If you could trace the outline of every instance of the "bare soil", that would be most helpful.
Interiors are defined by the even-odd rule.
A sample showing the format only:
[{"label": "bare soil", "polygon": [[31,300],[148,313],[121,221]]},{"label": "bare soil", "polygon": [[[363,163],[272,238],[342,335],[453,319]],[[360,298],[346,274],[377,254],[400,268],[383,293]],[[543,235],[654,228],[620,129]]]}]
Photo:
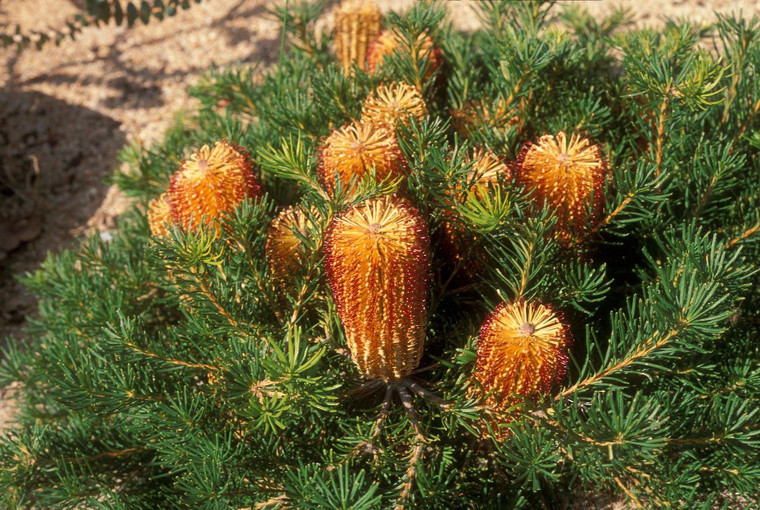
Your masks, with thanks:
[{"label": "bare soil", "polygon": [[[149,26],[87,28],[76,40],[18,53],[12,48],[0,49],[0,346],[4,341],[22,341],[24,324],[35,315],[36,302],[15,278],[38,267],[47,253],[69,248],[83,232],[93,228],[105,235],[116,226],[118,215],[131,205],[106,179],[118,167],[117,152],[126,144],[150,145],[171,125],[176,112],[196,107],[186,91],[206,70],[240,64],[273,63],[279,47],[279,26],[266,10],[275,3],[267,0],[207,0],[162,22],[151,21]],[[661,23],[665,15],[708,21],[714,19],[713,11],[743,10],[745,17],[760,13],[760,0],[643,0],[619,2],[610,0],[561,3],[581,5],[599,16],[618,4],[632,9],[638,24]],[[0,0],[0,30],[10,32],[18,24],[25,30],[63,27],[67,19],[84,7],[85,0]],[[453,0],[446,3],[457,26],[466,29],[477,27],[477,0]],[[413,0],[376,0],[381,9],[405,10]],[[0,394],[0,430],[13,418],[6,401]],[[328,1],[328,14],[321,24],[325,30],[331,26],[331,11],[339,1]]]}]

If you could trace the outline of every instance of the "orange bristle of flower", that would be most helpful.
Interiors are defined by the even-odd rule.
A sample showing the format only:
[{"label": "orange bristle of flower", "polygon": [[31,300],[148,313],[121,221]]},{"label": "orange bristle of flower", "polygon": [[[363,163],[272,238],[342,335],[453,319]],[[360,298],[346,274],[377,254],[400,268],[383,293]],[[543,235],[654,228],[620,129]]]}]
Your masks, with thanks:
[{"label": "orange bristle of flower", "polygon": [[247,151],[226,141],[219,141],[212,148],[204,146],[181,163],[180,168],[172,175],[167,192],[167,198],[173,220],[187,230],[200,223],[202,216],[209,225],[218,219],[222,214],[233,210],[238,203],[247,197],[257,197],[263,193],[252,168]]},{"label": "orange bristle of flower", "polygon": [[168,235],[168,229],[167,227],[171,222],[170,208],[167,199],[167,194],[163,193],[158,197],[154,198],[149,204],[147,213],[147,217],[151,233],[154,236],[164,236]]},{"label": "orange bristle of flower", "polygon": [[537,143],[525,145],[518,162],[517,180],[527,189],[533,191],[533,198],[540,203],[545,201],[556,213],[558,220],[556,231],[558,240],[565,245],[572,244],[575,240],[583,238],[598,223],[603,206],[602,188],[607,175],[607,166],[598,145],[592,144],[589,139],[574,133],[569,139],[564,131],[560,131],[556,136],[547,134],[542,136]]},{"label": "orange bristle of flower", "polygon": [[350,71],[355,62],[364,69],[367,53],[370,43],[375,40],[381,29],[381,11],[370,1],[344,0],[336,11],[335,15],[333,35],[336,47],[336,53],[339,61],[345,71]]},{"label": "orange bristle of flower", "polygon": [[[504,162],[491,152],[481,149],[477,149],[471,158],[466,159],[464,163],[471,163],[465,185],[458,184],[451,194],[452,200],[461,203],[467,200],[468,195],[472,194],[477,198],[482,198],[492,186],[498,186],[500,178],[509,179],[511,175],[510,169]],[[459,266],[468,280],[474,280],[482,268],[481,261],[473,257],[474,253],[471,247],[479,245],[475,235],[468,231],[454,219],[454,212],[447,210],[444,216],[451,218],[443,223],[441,233],[441,244],[444,251],[453,265]]]},{"label": "orange bristle of flower", "polygon": [[359,371],[367,377],[389,381],[409,375],[418,365],[422,356],[426,330],[430,261],[428,228],[421,214],[403,199],[387,196],[380,199],[366,201],[349,209],[334,219],[327,231],[325,242],[325,266],[327,277],[346,335],[348,348]]},{"label": "orange bristle of flower", "polygon": [[443,59],[441,50],[434,45],[434,41],[430,35],[421,32],[410,49],[409,49],[404,37],[399,33],[392,30],[383,30],[378,36],[370,45],[367,55],[367,68],[370,73],[376,72],[381,66],[383,61],[388,55],[401,51],[416,51],[415,60],[419,62],[426,60],[428,67],[423,80],[428,80],[435,71],[442,63]]},{"label": "orange bristle of flower", "polygon": [[569,329],[560,315],[550,307],[542,304],[519,300],[512,302],[499,304],[482,325],[477,345],[477,358],[474,376],[481,387],[487,403],[492,409],[501,410],[524,398],[535,399],[550,393],[564,376],[569,359],[567,353],[570,341]]},{"label": "orange bristle of flower", "polygon": [[395,82],[388,85],[382,85],[366,98],[362,111],[362,122],[381,124],[395,130],[397,122],[401,121],[407,124],[410,116],[421,121],[427,114],[427,106],[419,91],[414,87],[402,82]]},{"label": "orange bristle of flower", "polygon": [[318,174],[322,183],[330,195],[334,194],[337,176],[344,189],[354,185],[370,174],[373,168],[378,182],[388,179],[403,178],[408,172],[408,166],[401,152],[395,133],[385,126],[369,123],[355,123],[334,131],[326,140],[320,151]]},{"label": "orange bristle of flower", "polygon": [[297,231],[302,236],[308,236],[309,220],[308,215],[299,207],[289,207],[282,211],[271,223],[267,231],[266,254],[269,266],[276,279],[283,280],[288,280],[292,277],[293,273],[304,261],[305,255],[301,239],[296,235]]}]

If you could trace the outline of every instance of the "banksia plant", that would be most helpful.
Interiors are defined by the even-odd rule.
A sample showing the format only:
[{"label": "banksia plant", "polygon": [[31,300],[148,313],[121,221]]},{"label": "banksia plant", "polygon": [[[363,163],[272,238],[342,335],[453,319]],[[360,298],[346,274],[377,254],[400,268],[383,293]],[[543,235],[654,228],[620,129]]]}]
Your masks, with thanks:
[{"label": "banksia plant", "polygon": [[545,202],[557,215],[556,235],[559,241],[566,245],[580,242],[586,238],[596,229],[604,203],[602,192],[607,173],[607,166],[598,145],[592,143],[588,138],[576,133],[569,138],[563,130],[556,135],[545,134],[535,143],[527,144],[524,148],[518,164],[517,179],[525,188],[533,193],[534,200],[539,203]]},{"label": "banksia plant", "polygon": [[567,353],[570,340],[569,328],[563,321],[560,315],[547,305],[521,299],[507,303],[502,302],[488,316],[481,328],[477,343],[477,360],[473,375],[489,406],[496,410],[501,410],[522,399],[537,399],[547,395],[562,382],[569,359]]},{"label": "banksia plant", "polygon": [[346,336],[347,343],[352,359],[361,373],[369,378],[391,381],[406,377],[418,366],[423,352],[426,329],[430,261],[428,229],[424,219],[418,211],[400,198],[385,197],[380,199],[363,202],[335,218],[329,228],[325,241],[325,270]]},{"label": "banksia plant", "polygon": [[338,60],[345,71],[351,70],[354,62],[364,69],[369,45],[377,36],[381,29],[381,12],[372,1],[344,0],[335,13],[333,33]]},{"label": "banksia plant", "polygon": [[408,124],[409,117],[413,117],[420,122],[427,114],[426,104],[418,89],[402,82],[388,85],[381,85],[366,98],[362,110],[362,122],[380,124],[394,130],[398,120]]},{"label": "banksia plant", "polygon": [[354,123],[334,131],[325,141],[320,150],[318,173],[322,183],[330,194],[334,194],[336,181],[338,177],[344,189],[349,188],[368,176],[374,170],[377,181],[404,178],[408,172],[408,166],[399,146],[395,133],[385,125],[370,123]]},{"label": "banksia plant", "polygon": [[410,49],[401,33],[392,30],[383,30],[370,45],[367,56],[367,67],[370,72],[376,72],[382,65],[384,59],[389,55],[402,51],[412,51],[412,61],[419,66],[423,61],[427,61],[427,68],[422,81],[427,81],[443,62],[442,51],[436,47],[431,36],[425,33],[420,33]]},{"label": "banksia plant", "polygon": [[[268,66],[215,69],[191,90],[200,105],[151,148],[129,147],[114,181],[137,205],[118,220],[109,237],[93,233],[22,279],[39,300],[39,311],[23,342],[0,338],[0,395],[17,410],[0,434],[0,508],[353,508],[585,508],[589,506],[645,508],[760,508],[760,89],[760,20],[725,15],[705,27],[671,20],[660,29],[636,30],[620,12],[602,21],[564,2],[480,1],[480,25],[460,33],[447,17],[452,2],[418,0],[404,13],[384,13],[385,35],[369,52],[373,74],[361,71],[362,34],[347,55],[323,28],[334,2],[290,1],[273,8],[282,25],[281,54]],[[366,29],[358,4],[344,4],[338,13],[359,12],[353,20],[336,20],[336,36]],[[246,149],[267,185],[264,196],[251,175]],[[422,79],[440,61],[430,35],[447,56],[428,83]],[[173,177],[188,148],[223,139],[189,157]],[[224,227],[190,228],[204,217],[215,224],[222,214]],[[141,2],[158,13],[167,0]]]},{"label": "banksia plant", "polygon": [[302,236],[308,236],[308,228],[309,218],[301,208],[292,206],[283,209],[271,223],[267,231],[266,254],[270,269],[276,278],[281,281],[292,279],[293,273],[303,261],[305,255],[301,240],[296,233]]},{"label": "banksia plant", "polygon": [[149,202],[147,217],[151,233],[155,236],[164,235],[165,237],[168,233],[167,225],[171,223],[171,218],[170,207],[168,202],[166,193],[163,193]]},{"label": "banksia plant", "polygon": [[257,197],[263,193],[254,172],[246,150],[224,141],[219,141],[212,147],[205,145],[182,162],[179,169],[172,175],[166,195],[173,221],[187,230],[198,224],[204,217],[207,224],[216,221],[223,213],[231,212],[238,203],[247,197]]}]

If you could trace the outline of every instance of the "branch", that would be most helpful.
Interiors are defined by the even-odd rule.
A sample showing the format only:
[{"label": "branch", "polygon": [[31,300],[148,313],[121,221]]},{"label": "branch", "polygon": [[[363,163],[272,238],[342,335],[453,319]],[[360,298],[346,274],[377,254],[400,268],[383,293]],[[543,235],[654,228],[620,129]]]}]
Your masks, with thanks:
[{"label": "branch", "polygon": [[594,384],[613,373],[623,369],[639,359],[646,356],[656,349],[660,348],[666,344],[678,334],[677,330],[673,329],[666,334],[658,338],[655,335],[651,336],[632,353],[628,357],[609,367],[577,383],[560,393],[555,397],[555,401],[570,395],[583,388]]},{"label": "branch", "polygon": [[212,371],[216,371],[220,368],[215,366],[199,363],[194,363],[172,358],[167,358],[147,350],[143,349],[132,343],[126,341],[125,345],[130,348],[148,357],[160,360],[168,363],[191,368],[197,368]]}]

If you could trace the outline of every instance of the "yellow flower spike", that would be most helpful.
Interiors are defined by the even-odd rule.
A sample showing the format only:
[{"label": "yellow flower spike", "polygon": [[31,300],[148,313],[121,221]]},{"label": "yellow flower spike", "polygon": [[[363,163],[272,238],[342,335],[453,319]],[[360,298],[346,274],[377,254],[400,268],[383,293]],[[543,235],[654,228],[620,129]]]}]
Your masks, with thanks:
[{"label": "yellow flower spike", "polygon": [[378,182],[390,178],[404,177],[408,172],[408,166],[401,152],[394,132],[385,126],[368,123],[355,123],[336,130],[328,137],[320,150],[318,172],[320,180],[330,195],[334,194],[336,181],[336,177],[340,177],[341,185],[345,188],[369,175],[374,167]]},{"label": "yellow flower spike", "polygon": [[298,207],[288,207],[280,212],[270,225],[267,232],[266,251],[267,260],[270,268],[276,279],[281,281],[290,279],[293,273],[304,260],[305,253],[296,232],[307,235],[307,231],[309,219],[303,210]]},{"label": "yellow flower spike", "polygon": [[154,198],[149,204],[147,213],[147,217],[151,233],[153,236],[168,235],[167,225],[171,223],[170,209],[166,193],[162,193],[159,197]]},{"label": "yellow flower spike", "polygon": [[[367,55],[367,67],[369,72],[375,72],[380,68],[385,57],[398,51],[406,44],[402,35],[392,30],[384,30],[379,35],[372,43],[369,48]],[[417,49],[416,60],[421,62],[425,58],[428,62],[428,68],[422,81],[427,81],[435,71],[442,63],[443,59],[441,50],[435,47],[433,39],[427,34],[421,33],[413,46]]]},{"label": "yellow flower spike", "polygon": [[387,196],[380,199],[366,201],[351,208],[335,218],[328,229],[325,241],[325,266],[327,277],[347,339],[347,344],[354,362],[361,373],[370,378],[391,381],[407,376],[417,367],[422,356],[426,330],[430,261],[428,228],[421,214],[403,199]]},{"label": "yellow flower spike", "polygon": [[517,124],[519,120],[515,112],[504,99],[498,99],[493,103],[483,100],[473,100],[466,103],[459,109],[451,111],[452,123],[457,133],[467,138],[473,130],[481,123],[498,129],[502,129]]},{"label": "yellow flower spike", "polygon": [[[603,158],[599,146],[591,143],[588,138],[575,134],[568,138],[563,130],[556,135],[545,134],[534,144],[528,144],[523,150],[518,162],[517,178],[526,188],[533,191],[535,200],[541,202],[545,201],[556,213],[558,220],[556,231],[558,240],[564,245],[569,245],[591,232],[600,219],[604,200],[601,194],[607,173],[607,166]],[[594,208],[590,209],[592,198]]]},{"label": "yellow flower spike", "polygon": [[[472,157],[464,161],[471,164],[465,185],[457,185],[452,194],[452,200],[463,203],[470,193],[477,198],[482,198],[488,191],[490,186],[498,185],[500,176],[507,179],[512,175],[508,166],[499,158],[488,150],[476,149]],[[460,224],[456,222],[452,211],[446,211],[444,216],[451,218],[443,223],[441,233],[441,245],[452,264],[459,265],[468,280],[474,280],[482,268],[482,262],[467,254],[469,248],[477,243],[477,239]]]},{"label": "yellow flower spike", "polygon": [[568,362],[567,350],[570,342],[569,328],[563,321],[561,316],[548,305],[522,300],[499,304],[482,325],[477,345],[477,358],[474,376],[480,385],[490,407],[496,410],[502,410],[523,398],[535,399],[547,394],[560,382],[564,376]]},{"label": "yellow flower spike", "polygon": [[336,11],[335,15],[333,36],[335,41],[337,58],[345,71],[351,71],[353,63],[357,63],[361,68],[365,67],[366,57],[369,45],[377,36],[381,29],[381,13],[374,3],[370,1],[344,0]]},{"label": "yellow flower spike", "polygon": [[247,151],[226,141],[219,141],[212,147],[204,146],[181,163],[179,170],[172,175],[167,192],[167,199],[173,221],[180,225],[187,231],[200,222],[203,216],[208,224],[216,221],[223,213],[231,211],[243,198],[262,196],[262,190],[252,168]]},{"label": "yellow flower spike", "polygon": [[426,104],[419,91],[414,87],[402,82],[395,82],[388,85],[382,85],[366,98],[362,111],[362,122],[370,122],[387,126],[391,129],[395,129],[396,123],[400,120],[406,124],[410,116],[422,121],[427,114]]}]

